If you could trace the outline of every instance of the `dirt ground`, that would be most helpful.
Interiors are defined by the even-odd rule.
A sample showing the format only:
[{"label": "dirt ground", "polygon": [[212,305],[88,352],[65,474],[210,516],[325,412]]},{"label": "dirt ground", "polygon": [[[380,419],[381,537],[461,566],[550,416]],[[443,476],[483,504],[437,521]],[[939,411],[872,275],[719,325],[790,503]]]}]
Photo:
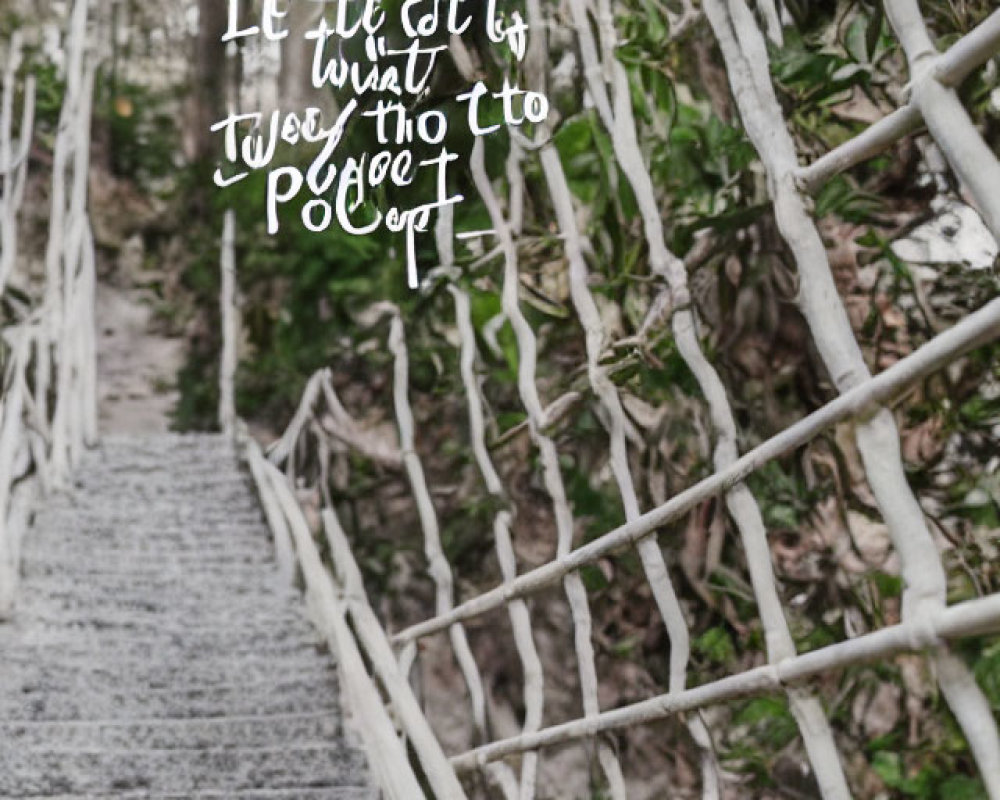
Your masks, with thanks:
[{"label": "dirt ground", "polygon": [[160,433],[169,430],[171,413],[177,402],[176,376],[184,357],[184,344],[181,338],[169,338],[156,331],[153,322],[153,298],[148,291],[99,283],[97,294],[99,423],[101,432],[121,434]]}]

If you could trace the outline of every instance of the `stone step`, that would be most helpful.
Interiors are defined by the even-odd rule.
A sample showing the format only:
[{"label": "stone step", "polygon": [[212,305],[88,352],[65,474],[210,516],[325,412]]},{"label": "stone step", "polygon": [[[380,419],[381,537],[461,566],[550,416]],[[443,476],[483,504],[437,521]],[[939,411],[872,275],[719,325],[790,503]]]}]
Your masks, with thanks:
[{"label": "stone step", "polygon": [[357,786],[328,785],[323,787],[302,788],[230,792],[222,791],[192,791],[179,794],[169,793],[127,792],[111,794],[102,794],[14,795],[20,800],[379,800],[380,795],[376,789]]},{"label": "stone step", "polygon": [[123,627],[143,627],[154,626],[173,633],[190,627],[196,632],[204,628],[228,628],[248,622],[253,627],[285,627],[306,630],[309,624],[304,615],[304,610],[292,606],[273,595],[274,602],[269,606],[258,598],[245,596],[243,602],[237,596],[230,605],[207,608],[195,600],[191,602],[183,598],[184,583],[180,581],[175,592],[167,593],[150,607],[133,606],[129,608],[115,607],[100,601],[88,607],[87,599],[94,596],[89,593],[82,593],[76,603],[70,595],[61,599],[47,598],[35,603],[19,606],[18,623],[70,629],[79,628],[113,629]]},{"label": "stone step", "polygon": [[[248,512],[253,509],[254,495],[248,495],[249,487],[235,483],[215,487],[203,485],[201,481],[194,481],[189,484],[184,483],[156,485],[145,483],[133,486],[114,477],[110,476],[102,480],[119,482],[116,492],[116,501],[120,503],[141,503],[145,505],[144,513],[135,521],[140,522],[149,518],[149,514],[166,513],[178,510],[177,501],[189,492],[202,492],[212,497],[213,503],[217,504],[216,513],[219,507],[228,507],[235,511]],[[63,505],[54,504],[54,509],[71,508],[86,512],[100,512],[100,507],[96,504],[94,494],[86,495],[88,487],[84,486],[77,489],[79,493],[72,506],[67,503]],[[187,509],[212,514],[214,509]]]},{"label": "stone step", "polygon": [[140,561],[114,564],[95,564],[68,559],[50,558],[38,556],[29,558],[26,554],[22,569],[24,579],[48,576],[71,576],[85,585],[101,581],[106,576],[113,578],[120,576],[135,579],[150,579],[167,574],[191,585],[203,582],[211,583],[213,579],[221,575],[248,583],[266,581],[275,577],[274,561],[255,564],[233,563],[223,567],[220,563],[199,565],[195,559],[182,559],[174,564],[159,565]]},{"label": "stone step", "polygon": [[41,607],[56,604],[66,608],[78,603],[85,607],[91,604],[108,604],[174,611],[179,617],[189,613],[192,607],[206,606],[214,609],[220,605],[247,607],[259,603],[272,608],[275,604],[288,606],[295,599],[301,606],[301,598],[287,582],[276,573],[254,585],[223,574],[209,584],[194,585],[182,575],[162,575],[150,578],[125,575],[105,576],[99,585],[76,586],[63,575],[38,576],[25,585],[18,598],[25,606],[38,601]]},{"label": "stone step", "polygon": [[256,683],[204,686],[184,683],[164,688],[82,684],[52,687],[43,680],[22,682],[11,681],[7,690],[0,694],[0,718],[12,721],[40,721],[141,718],[145,719],[241,716],[338,711],[339,703],[335,682],[310,677],[301,679],[291,678],[269,679]]},{"label": "stone step", "polygon": [[[66,634],[65,638],[49,636],[42,640],[58,646],[63,642],[81,644],[88,640],[101,647],[118,649],[125,640],[133,640],[139,646],[162,644],[167,647],[180,646],[185,652],[197,653],[207,648],[219,652],[242,649],[252,653],[253,645],[265,642],[270,645],[280,644],[295,638],[308,638],[312,636],[308,622],[295,615],[273,613],[262,619],[258,614],[253,621],[257,626],[266,623],[267,628],[246,629],[241,618],[237,616],[229,620],[217,618],[191,620],[198,625],[193,639],[187,639],[183,628],[174,620],[161,621],[157,615],[149,615],[144,618],[126,614],[56,615],[33,611],[18,612],[26,624],[37,624]],[[224,645],[213,645],[213,641],[222,641]]]},{"label": "stone step", "polygon": [[170,498],[137,498],[143,504],[141,516],[129,508],[129,503],[138,502],[136,498],[125,498],[118,493],[112,502],[106,497],[91,497],[86,500],[65,500],[53,495],[45,510],[39,513],[39,523],[43,524],[54,518],[76,518],[82,524],[126,524],[132,526],[150,526],[173,520],[199,519],[209,523],[216,521],[224,522],[237,517],[242,521],[255,521],[259,525],[263,519],[255,495],[240,493],[207,506],[185,505],[179,502],[169,502]]},{"label": "stone step", "polygon": [[225,449],[236,450],[233,442],[220,434],[205,432],[169,432],[143,436],[123,435],[106,435],[101,437],[101,450],[121,450],[136,449],[144,452],[150,450],[164,451],[173,448]]},{"label": "stone step", "polygon": [[[4,663],[19,664],[42,663],[58,658],[64,663],[90,663],[101,669],[106,662],[117,662],[127,665],[153,660],[169,663],[195,662],[200,658],[206,658],[205,651],[183,643],[146,639],[133,644],[120,640],[110,645],[106,640],[82,639],[70,640],[64,638],[41,646],[22,642],[3,651]],[[278,660],[297,658],[330,658],[318,641],[310,642],[298,637],[292,637],[278,644],[245,643],[241,646],[215,652],[215,656],[236,659],[259,657]],[[0,682],[0,695],[4,691]]]},{"label": "stone step", "polygon": [[93,573],[131,574],[144,577],[150,575],[173,571],[179,571],[196,578],[199,574],[225,572],[234,569],[261,568],[263,574],[274,573],[274,555],[259,548],[241,548],[228,551],[221,549],[193,552],[182,550],[169,555],[150,557],[140,553],[132,554],[101,549],[76,554],[61,552],[57,549],[49,549],[45,553],[27,550],[23,559],[26,570],[59,569],[77,576],[80,572]]},{"label": "stone step", "polygon": [[66,555],[87,555],[93,552],[119,551],[124,554],[151,558],[172,555],[180,551],[188,553],[215,552],[232,548],[235,552],[263,550],[265,554],[270,555],[271,531],[258,519],[243,522],[227,519],[214,522],[203,522],[196,524],[165,522],[153,528],[124,530],[112,524],[84,527],[58,523],[47,523],[65,531],[59,538],[38,536],[34,530],[24,543],[24,556],[29,559],[37,554]]},{"label": "stone step", "polygon": [[21,650],[38,652],[41,657],[56,658],[58,653],[75,651],[98,653],[130,654],[139,657],[155,657],[158,652],[165,657],[186,657],[190,654],[212,653],[247,654],[257,651],[270,651],[301,648],[309,645],[318,646],[321,640],[304,620],[292,628],[276,628],[256,620],[249,620],[238,629],[211,626],[189,627],[181,621],[172,620],[155,631],[133,631],[80,626],[74,629],[32,625],[28,637],[13,631],[25,622],[27,614],[19,611],[16,626],[0,625],[0,652],[7,654]]},{"label": "stone step", "polygon": [[18,746],[33,750],[62,750],[90,748],[164,750],[174,749],[264,747],[290,741],[312,744],[336,739],[342,733],[339,715],[332,713],[310,713],[303,714],[235,717],[191,718],[128,721],[102,720],[47,722],[0,722],[0,740],[8,747]]},{"label": "stone step", "polygon": [[302,594],[278,574],[272,543],[254,488],[231,442],[219,436],[167,436],[146,439],[110,439],[84,459],[72,492],[47,497],[24,542],[22,587],[14,620],[0,626],[0,797],[78,800],[102,798],[276,800],[375,800],[365,760],[342,731],[338,675],[315,629],[307,622]]},{"label": "stone step", "polygon": [[299,682],[312,681],[318,686],[336,685],[336,674],[328,659],[306,651],[265,658],[249,656],[235,658],[225,655],[213,655],[170,663],[137,660],[80,658],[62,658],[40,664],[36,661],[4,658],[4,685],[16,693],[47,691],[96,691],[108,688],[138,693],[145,689],[161,689],[173,686],[191,686],[203,689],[215,686],[263,684],[292,680]]},{"label": "stone step", "polygon": [[220,617],[230,620],[244,616],[261,614],[266,616],[281,608],[296,608],[288,604],[289,594],[277,588],[268,590],[257,587],[240,594],[222,592],[216,587],[199,587],[195,590],[180,583],[159,582],[162,590],[154,594],[150,593],[146,582],[122,583],[118,591],[90,588],[86,591],[75,591],[61,581],[52,583],[48,592],[34,584],[21,593],[18,600],[22,607],[42,615],[58,614],[62,620],[78,619],[90,614],[132,612],[137,618],[158,617],[170,614],[185,618],[200,617]]},{"label": "stone step", "polygon": [[97,792],[149,792],[177,794],[204,791],[243,793],[264,787],[270,789],[311,789],[347,783],[360,783],[355,776],[362,774],[364,763],[359,753],[344,746],[322,745],[306,745],[284,748],[198,749],[179,750],[80,750],[0,752],[0,796],[69,794],[76,795]]},{"label": "stone step", "polygon": [[[94,527],[76,535],[64,536],[54,542],[50,536],[45,539],[45,552],[57,556],[84,555],[99,559],[116,552],[124,557],[167,558],[178,553],[254,553],[270,556],[266,548],[261,549],[261,543],[271,540],[271,532],[262,524],[232,523],[228,522],[199,526],[197,535],[186,525],[161,525],[152,530],[121,530],[110,526]],[[34,541],[26,541],[27,552],[32,555],[37,549]]]}]

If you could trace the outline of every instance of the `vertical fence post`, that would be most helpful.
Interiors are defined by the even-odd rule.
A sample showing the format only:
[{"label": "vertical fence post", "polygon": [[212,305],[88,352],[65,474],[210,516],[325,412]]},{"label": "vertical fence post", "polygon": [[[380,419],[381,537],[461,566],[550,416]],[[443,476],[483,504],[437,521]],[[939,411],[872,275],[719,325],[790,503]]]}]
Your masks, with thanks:
[{"label": "vertical fence post", "polygon": [[220,299],[222,326],[222,348],[219,379],[219,396],[218,419],[221,430],[227,436],[231,437],[235,434],[236,424],[235,389],[235,374],[237,366],[237,345],[239,333],[238,311],[236,305],[235,250],[235,213],[233,209],[228,209],[224,216],[221,253],[221,290]]},{"label": "vertical fence post", "polygon": [[13,344],[11,386],[0,386],[5,391],[0,408],[0,620],[8,616],[13,608],[19,568],[14,559],[14,545],[8,523],[8,509],[14,477],[15,460],[21,444],[23,434],[22,423],[22,413],[25,393],[24,364],[28,351],[26,339],[22,336],[21,340]]},{"label": "vertical fence post", "polygon": [[3,97],[0,106],[0,175],[4,179],[0,191],[0,297],[4,294],[6,285],[16,265],[18,249],[17,221],[22,203],[27,170],[28,154],[33,133],[36,79],[33,75],[27,77],[24,84],[24,94],[19,134],[19,145],[16,153],[13,144],[13,115],[16,77],[22,54],[22,41],[19,33],[15,32],[11,38],[3,78]]}]

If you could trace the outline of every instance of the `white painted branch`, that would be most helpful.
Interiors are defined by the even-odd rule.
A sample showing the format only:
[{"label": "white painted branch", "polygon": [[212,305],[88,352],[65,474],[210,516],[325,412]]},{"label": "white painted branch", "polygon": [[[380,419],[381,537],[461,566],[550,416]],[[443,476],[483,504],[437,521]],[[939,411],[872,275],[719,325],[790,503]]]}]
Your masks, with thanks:
[{"label": "white painted branch", "polygon": [[815,193],[832,177],[856,165],[877,155],[893,145],[898,140],[920,129],[923,125],[922,117],[915,107],[907,105],[876,121],[862,133],[830,151],[811,164],[796,171],[796,177],[804,191]]},{"label": "white painted branch", "polygon": [[[629,464],[626,437],[626,419],[619,395],[601,362],[607,337],[596,303],[589,289],[589,277],[568,184],[558,153],[552,145],[545,145],[540,155],[569,260],[571,298],[585,332],[589,381],[604,410],[610,443],[610,464],[621,496],[627,523],[640,517],[639,502]],[[670,645],[670,692],[684,690],[690,653],[689,631],[656,535],[638,541],[637,547],[645,574],[667,631]],[[719,798],[719,773],[709,733],[699,717],[694,717],[689,721],[695,741],[702,744],[703,798]]]},{"label": "white painted branch", "polygon": [[20,575],[20,557],[22,540],[29,526],[37,492],[37,481],[30,478],[22,481],[15,485],[11,493],[9,510],[5,520],[0,514],[0,620],[11,618],[15,607]]},{"label": "white painted branch", "polygon": [[[13,167],[13,115],[16,75],[21,59],[21,35],[16,30],[11,37],[8,49],[8,56],[3,75],[2,98],[0,102],[0,165],[6,165],[8,169],[0,172],[2,183],[0,190],[0,298],[4,293],[5,287],[16,263],[18,242],[17,219],[20,206],[19,194],[15,186],[18,174],[23,174],[23,170]],[[31,126],[22,121],[20,133],[22,143],[31,139]],[[26,86],[25,111],[29,109],[29,94],[33,96]]]},{"label": "white painted branch", "polygon": [[19,148],[9,168],[6,172],[6,176],[11,176],[14,183],[14,193],[16,205],[20,206],[23,201],[24,190],[27,178],[28,166],[28,159],[33,138],[35,117],[37,90],[37,77],[33,74],[25,77],[22,117],[19,129]]},{"label": "white painted branch", "polygon": [[[2,98],[0,102],[0,166],[9,169],[13,162],[12,149],[14,96],[16,91],[15,83],[18,69],[21,63],[22,45],[22,35],[20,31],[15,30],[12,34],[8,44],[7,59],[3,69]],[[10,184],[5,180],[0,192],[0,196],[6,201],[11,193]]]},{"label": "white painted branch", "polygon": [[[919,109],[931,133],[954,171],[970,191],[994,237],[1000,239],[1000,162],[982,138],[954,90],[941,84],[935,77],[937,53],[921,16],[916,0],[895,0],[885,3],[886,16],[902,42],[910,68],[913,104]],[[974,46],[969,48],[973,54],[981,54],[986,49]]]},{"label": "white painted branch", "polygon": [[[361,429],[344,407],[336,393],[329,369],[321,369],[312,375],[305,388],[293,418],[279,440],[273,443],[268,450],[268,460],[277,465],[285,465],[287,473],[291,476],[295,474],[296,463],[293,456],[311,420],[315,420],[318,428],[309,428],[315,435],[318,431],[341,442],[374,462],[391,469],[402,469],[402,455],[398,449],[381,438]],[[325,415],[317,406],[321,393],[325,404]]]},{"label": "white painted branch", "polygon": [[[342,677],[347,687],[346,700],[354,705],[357,720],[367,745],[366,749],[382,788],[393,800],[407,800],[424,796],[403,746],[387,713],[380,696],[365,667],[354,638],[345,620],[346,609],[339,590],[323,564],[304,516],[284,476],[271,464],[264,459],[252,442],[247,454],[265,508],[279,508],[293,536],[312,611],[333,652],[337,655]],[[452,790],[458,783],[453,771],[445,765],[445,773],[451,776],[451,781],[440,784],[444,791],[439,796],[458,800],[464,798],[459,785],[457,794]],[[435,790],[440,785],[432,779]]]},{"label": "white painted branch", "polygon": [[332,509],[324,509],[323,522],[334,565],[355,629],[379,679],[386,691],[420,760],[425,773],[437,796],[444,798],[463,798],[464,794],[451,767],[425,717],[403,671],[399,668],[391,646],[379,621],[368,601],[361,574],[351,550],[349,542]]},{"label": "white painted branch", "polygon": [[[745,0],[705,0],[704,7],[721,47],[732,87],[745,127],[767,170],[778,228],[791,249],[799,269],[800,283],[799,303],[824,363],[842,393],[864,381],[869,373],[836,290],[823,242],[796,184],[797,155],[771,82],[765,43]],[[904,581],[903,618],[908,621],[942,607],[945,599],[945,572],[921,509],[908,484],[899,453],[899,440],[894,418],[888,410],[880,409],[856,426],[857,443],[870,484],[901,560]],[[949,701],[962,699],[952,707],[967,735],[991,796],[1000,798],[1000,742],[993,724],[990,737],[982,735],[982,717],[990,711],[985,697],[971,680],[958,680],[953,676],[964,667],[953,662],[943,649],[939,657],[948,661],[938,676],[951,685],[944,691]],[[932,47],[919,14],[905,13],[912,3],[904,0],[886,6],[910,58],[916,58]],[[917,95],[937,98],[946,89],[918,82]],[[927,106],[921,109],[932,116],[938,113]]]},{"label": "white painted branch", "polygon": [[771,42],[780,47],[784,44],[782,24],[778,10],[775,4],[775,0],[757,0],[756,5],[759,12],[763,17],[768,38]]},{"label": "white painted branch", "polygon": [[[830,178],[880,153],[902,138],[923,128],[924,122],[919,106],[911,102],[874,123],[862,133],[827,153],[808,166],[797,169],[796,176],[805,191],[815,192]],[[935,62],[933,69],[922,77],[923,81],[935,80],[947,87],[956,87],[973,71],[1000,51],[1000,11],[996,11],[971,32],[957,42]]]},{"label": "white painted branch", "polygon": [[[394,372],[393,395],[404,465],[411,485],[424,537],[425,556],[428,564],[428,572],[435,584],[437,614],[447,613],[453,606],[454,579],[450,565],[443,551],[437,517],[419,456],[415,448],[415,425],[409,399],[409,365],[404,326],[398,309],[393,306],[390,325],[389,348],[394,356]],[[458,624],[449,627],[448,633],[454,654],[468,689],[474,724],[482,741],[486,741],[485,696],[480,675],[463,627]]]},{"label": "white painted branch", "polygon": [[[264,512],[273,537],[277,565],[282,581],[288,585],[295,584],[295,551],[287,522],[273,493],[261,491],[260,496]],[[255,483],[259,487],[266,485],[267,477],[261,467],[263,457],[256,442],[248,435],[247,440],[247,461]]]},{"label": "white painted branch", "polygon": [[637,703],[600,714],[596,719],[581,719],[544,729],[536,733],[495,742],[453,758],[451,763],[460,773],[479,768],[485,763],[524,751],[563,744],[594,734],[661,720],[685,712],[742,698],[781,691],[792,684],[861,663],[887,660],[898,654],[938,646],[941,640],[1000,632],[1000,595],[991,595],[937,611],[914,623],[902,623],[784,660],[778,663],[759,667],[678,693],[668,693]]},{"label": "white painted branch", "polygon": [[[87,290],[86,259],[84,255],[88,232],[87,199],[90,159],[90,131],[97,60],[87,47],[88,1],[78,0],[73,8],[67,39],[67,83],[53,157],[52,202],[50,216],[50,237],[46,257],[46,307],[48,311],[48,328],[38,348],[46,354],[40,358],[36,396],[44,411],[49,383],[48,366],[48,342],[55,344],[55,408],[53,413],[50,464],[52,480],[57,488],[67,484],[70,470],[83,448],[85,436],[85,402],[83,393],[90,380],[86,375],[88,347],[79,337],[88,335],[85,326],[88,312],[81,311],[79,296],[82,285]],[[67,187],[67,170],[72,179]]]},{"label": "white painted branch", "polygon": [[[469,297],[465,289],[450,284],[449,289],[454,299],[456,322],[460,338],[460,370],[466,395],[471,441],[474,457],[489,493],[504,506],[510,505],[486,444],[483,404],[475,369],[477,350]],[[530,733],[540,729],[544,707],[544,673],[534,640],[528,606],[523,600],[514,600],[507,609],[524,678],[523,699],[525,711],[522,733]],[[512,510],[503,507],[494,518],[494,541],[503,580],[508,583],[517,576],[516,557],[511,536]],[[440,216],[436,234],[439,254],[443,267],[454,265],[453,236],[453,209],[449,206]],[[530,751],[522,758],[520,783],[516,795],[522,800],[532,800],[536,794],[538,754]]]},{"label": "white painted branch", "polygon": [[935,68],[934,77],[945,86],[956,87],[974,70],[1000,52],[1000,10],[995,11],[968,34],[951,46],[939,59]]},{"label": "white painted branch", "polygon": [[[994,237],[1000,240],[1000,163],[982,138],[954,90],[943,85],[932,75],[930,79],[922,79],[924,69],[936,61],[936,52],[915,0],[896,0],[884,3],[887,18],[899,37],[907,56],[913,83],[912,101],[920,110],[930,132],[953,169],[972,195]],[[965,734],[991,798],[1000,798],[1000,736],[988,700],[963,662],[944,647],[932,653],[942,691]],[[898,440],[894,438],[892,444],[893,461],[899,461]],[[861,451],[870,475],[874,452],[867,459]],[[974,45],[969,50],[983,52]],[[906,535],[902,529],[896,535]]]},{"label": "white painted branch", "polygon": [[403,465],[403,456],[399,449],[381,437],[362,430],[344,407],[336,394],[329,371],[324,371],[321,381],[321,387],[329,414],[319,420],[324,430],[343,443],[374,462],[392,469],[401,469]]},{"label": "white painted branch", "polygon": [[307,383],[294,416],[280,439],[271,445],[267,454],[269,460],[274,464],[282,464],[290,459],[306,425],[313,416],[315,406],[320,394],[324,371],[320,370],[313,374]]},{"label": "white painted branch", "polygon": [[[565,557],[572,549],[573,521],[560,469],[558,455],[554,442],[544,431],[547,422],[536,384],[537,349],[535,336],[520,307],[517,251],[513,236],[485,169],[483,139],[478,139],[473,148],[470,165],[474,182],[487,210],[504,254],[504,274],[502,294],[502,307],[514,331],[519,355],[518,368],[518,385],[521,401],[528,414],[529,429],[543,468],[543,481],[550,498],[557,531],[557,558]],[[593,717],[600,713],[597,691],[597,678],[591,634],[591,618],[586,591],[579,573],[569,572],[562,576],[574,626],[574,641],[580,679],[584,716]],[[616,756],[605,741],[597,743],[599,760],[614,798],[625,797],[624,782]],[[529,2],[529,22],[537,22],[537,8],[533,12]],[[506,587],[515,586],[515,580],[507,582]]]},{"label": "white painted branch", "polygon": [[17,224],[16,217],[17,213],[13,206],[8,206],[4,201],[0,199],[0,297],[2,297],[16,261],[18,238]]},{"label": "white painted branch", "polygon": [[6,176],[12,180],[14,188],[14,202],[17,207],[22,206],[28,170],[28,159],[33,138],[36,103],[37,77],[33,74],[26,77],[24,85],[24,95],[21,124],[19,130],[19,149],[13,161],[5,172]]},{"label": "white painted branch", "polygon": [[86,21],[86,12],[84,8],[81,26],[83,42],[79,43],[79,59],[70,59],[71,65],[79,62],[82,72],[76,82],[68,78],[68,87],[76,84],[76,90],[67,89],[67,103],[73,103],[70,112],[73,127],[71,144],[72,176],[69,192],[65,234],[61,239],[63,249],[60,260],[62,265],[60,316],[58,323],[56,371],[56,402],[53,420],[53,446],[51,455],[53,474],[57,487],[67,485],[70,469],[76,464],[83,446],[81,377],[80,342],[77,337],[87,333],[80,326],[78,298],[83,280],[80,274],[88,222],[87,208],[90,156],[90,134],[96,64],[92,58],[84,60]]},{"label": "white painted branch", "polygon": [[522,575],[507,585],[500,586],[462,604],[448,613],[407,628],[394,636],[392,641],[401,644],[444,630],[450,625],[500,608],[514,598],[525,597],[555,584],[567,574],[652,534],[657,528],[676,520],[705,500],[727,490],[770,461],[810,441],[829,427],[851,417],[866,418],[881,405],[890,403],[911,385],[952,362],[962,355],[1000,336],[1000,301],[999,297],[871,379],[845,392],[829,403],[746,453],[731,464],[642,515],[634,523],[626,523],[566,555]]},{"label": "white painted branch", "polygon": [[[456,308],[456,318],[462,341],[461,367],[468,405],[472,444],[476,460],[491,495],[500,500],[504,499],[503,489],[486,447],[482,403],[473,368],[476,350],[468,295],[458,287],[450,286]],[[523,732],[529,733],[538,730],[541,726],[544,703],[544,675],[540,657],[535,646],[527,604],[522,600],[514,600],[507,608],[524,677],[523,697],[525,709]],[[497,512],[493,527],[496,550],[504,581],[512,581],[517,575],[516,559],[511,536],[512,513],[505,509]],[[518,796],[523,800],[531,800],[536,790],[538,753],[526,753],[522,764]]]},{"label": "white painted branch", "polygon": [[2,121],[0,125],[0,136],[4,141],[0,141],[0,175],[14,187],[13,194],[6,184],[2,193],[8,198],[15,197],[15,204],[19,206],[25,177],[27,161],[33,135],[36,92],[36,78],[33,74],[26,76],[23,91],[23,101],[17,152],[13,150],[13,104],[16,74],[21,60],[23,37],[19,31],[13,31],[8,47],[8,56],[4,72],[3,104]]},{"label": "white painted branch", "polygon": [[[10,611],[18,568],[19,542],[12,542],[8,506],[13,482],[32,466],[43,491],[67,483],[69,469],[86,445],[96,441],[96,371],[94,323],[95,253],[87,212],[91,118],[97,61],[87,49],[88,0],[76,0],[66,36],[67,56],[66,90],[55,140],[48,243],[46,247],[44,301],[16,328],[9,328],[2,333],[13,349],[9,374],[10,385],[0,408],[0,606]],[[16,253],[16,213],[22,202],[34,117],[34,80],[26,81],[18,154],[13,153],[12,136],[14,80],[20,45],[16,34],[4,77],[4,95],[0,110],[0,164],[4,182],[0,200],[0,294]],[[48,412],[48,396],[56,367],[56,406],[51,421]],[[29,391],[26,373],[33,356],[35,384]],[[14,475],[16,458],[24,459]]]},{"label": "white painted branch", "polygon": [[81,349],[81,386],[80,409],[83,419],[83,441],[89,448],[98,444],[97,359],[95,308],[96,304],[96,256],[94,239],[89,219],[84,226],[81,281],[78,289],[80,313],[78,332]]},{"label": "white painted branch", "polygon": [[[674,299],[673,332],[681,356],[691,370],[707,402],[717,440],[714,456],[715,469],[724,469],[738,458],[736,425],[723,383],[701,349],[693,310],[685,301],[689,294],[686,271],[682,262],[667,248],[652,178],[641,157],[628,77],[624,66],[613,54],[617,37],[611,12],[601,13],[600,33],[607,59],[604,70],[611,74],[613,117],[608,128],[616,155],[635,195],[642,216],[653,269],[665,278]],[[774,662],[795,652],[776,587],[766,532],[758,505],[743,483],[734,486],[726,496],[728,510],[740,533],[766,637],[769,659]],[[819,701],[802,691],[789,698],[825,798],[849,798],[849,793],[832,734]],[[661,609],[673,642],[674,630],[684,626],[682,648],[672,643],[671,659],[676,665],[670,688],[682,689],[688,656],[687,633],[682,617],[671,627],[671,618],[681,615],[675,596],[671,598],[676,610]],[[703,782],[710,794],[718,773],[710,747],[704,749]],[[580,38],[590,35],[585,12],[586,0],[571,0]],[[639,548],[654,575],[660,570],[666,575],[658,545],[655,556],[647,543]],[[612,385],[604,394],[609,413],[624,422],[624,415]],[[587,292],[585,265],[581,255],[570,255],[571,275],[575,259],[583,273],[574,296]],[[581,311],[581,301],[574,299],[582,320],[600,318],[595,311]],[[547,168],[547,174],[562,173],[557,155]],[[574,224],[564,208],[560,222],[563,226]],[[591,85],[591,91],[596,94],[606,91],[604,85]],[[590,356],[595,366],[600,356],[599,351]],[[622,430],[620,448],[625,449],[624,434]],[[708,739],[706,730],[695,738]],[[697,717],[691,724],[702,725]],[[658,557],[659,568],[652,562]]]},{"label": "white painted branch", "polygon": [[232,208],[225,211],[221,247],[221,284],[220,307],[222,330],[222,349],[219,376],[219,396],[218,419],[220,428],[224,435],[231,437],[235,434],[236,415],[235,396],[235,375],[238,361],[237,348],[239,336],[239,314],[236,303],[235,220],[235,213]]},{"label": "white painted branch", "polygon": [[14,471],[15,460],[23,439],[23,427],[22,416],[27,388],[24,373],[27,354],[27,339],[23,336],[14,345],[10,367],[10,385],[6,386],[0,407],[0,619],[10,615],[14,605],[19,567],[14,557],[14,545],[8,515],[11,492],[15,478]]}]

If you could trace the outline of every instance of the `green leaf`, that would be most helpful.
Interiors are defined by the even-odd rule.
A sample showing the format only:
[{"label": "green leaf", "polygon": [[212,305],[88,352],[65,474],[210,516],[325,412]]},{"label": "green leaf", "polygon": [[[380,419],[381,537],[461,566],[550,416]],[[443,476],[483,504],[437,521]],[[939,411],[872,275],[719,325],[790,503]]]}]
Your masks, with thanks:
[{"label": "green leaf", "polygon": [[769,747],[777,749],[785,746],[798,736],[797,723],[787,707],[787,703],[782,697],[760,697],[752,700],[739,711],[734,720],[737,725],[750,725],[757,729],[758,734]]},{"label": "green leaf", "polygon": [[735,657],[735,648],[728,632],[723,627],[712,627],[694,641],[694,650],[703,655],[711,661],[720,664],[725,664]]},{"label": "green leaf", "polygon": [[586,589],[590,592],[596,592],[608,587],[609,583],[604,573],[599,567],[592,565],[587,565],[580,569],[580,576]]},{"label": "green leaf", "polygon": [[900,756],[896,753],[892,753],[885,751],[880,751],[874,754],[871,765],[874,772],[891,788],[899,788],[903,781],[902,766]]},{"label": "green leaf", "polygon": [[996,640],[990,645],[982,650],[982,654],[976,662],[973,668],[974,674],[978,683],[989,699],[992,706],[995,710],[1000,710],[1000,640]]},{"label": "green leaf", "polygon": [[830,81],[839,83],[851,81],[854,78],[862,74],[866,74],[870,72],[870,67],[865,64],[845,64],[834,71],[830,77]]},{"label": "green leaf", "polygon": [[941,782],[937,788],[936,796],[950,800],[986,800],[987,795],[981,781],[967,776],[954,775]]},{"label": "green leaf", "polygon": [[860,64],[867,64],[870,60],[870,55],[873,51],[867,44],[867,36],[869,25],[869,21],[864,15],[856,17],[849,26],[845,37],[844,46],[850,56]]},{"label": "green leaf", "polygon": [[873,14],[869,19],[866,31],[866,48],[870,61],[874,59],[881,35],[883,24],[883,8],[881,3],[875,3]]},{"label": "green leaf", "polygon": [[902,579],[898,576],[890,575],[881,572],[877,572],[871,575],[880,595],[883,599],[893,597],[897,597],[901,596],[902,590]]}]

